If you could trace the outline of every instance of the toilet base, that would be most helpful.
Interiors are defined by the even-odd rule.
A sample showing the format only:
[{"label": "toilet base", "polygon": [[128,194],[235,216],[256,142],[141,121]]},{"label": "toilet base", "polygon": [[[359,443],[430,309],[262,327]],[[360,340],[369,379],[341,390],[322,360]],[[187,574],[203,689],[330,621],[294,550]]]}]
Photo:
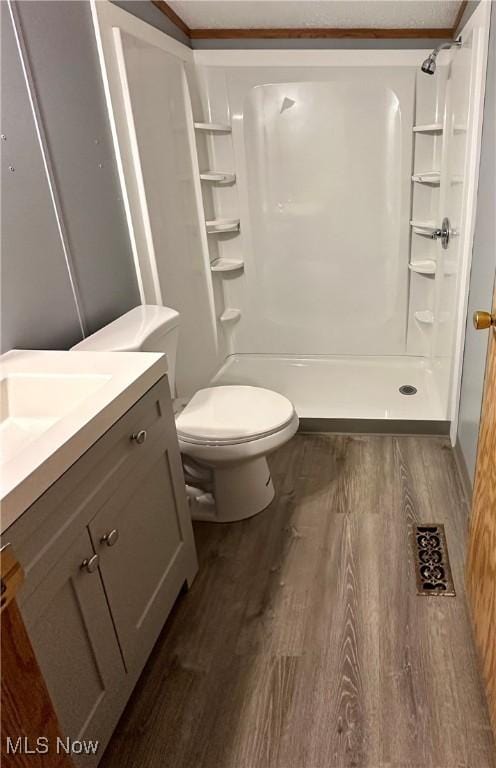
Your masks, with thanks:
[{"label": "toilet base", "polygon": [[207,520],[215,522],[233,522],[252,517],[267,507],[274,498],[275,492],[266,457],[259,457],[242,463],[210,467],[213,479],[213,494],[200,494],[196,496],[190,496],[190,506],[192,518],[196,520]]}]

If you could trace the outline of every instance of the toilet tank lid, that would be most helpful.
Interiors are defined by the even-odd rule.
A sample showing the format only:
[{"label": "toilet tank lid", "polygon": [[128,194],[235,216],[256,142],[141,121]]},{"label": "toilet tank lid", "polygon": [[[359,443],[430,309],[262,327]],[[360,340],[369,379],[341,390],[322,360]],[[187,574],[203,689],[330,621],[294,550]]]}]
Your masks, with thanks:
[{"label": "toilet tank lid", "polygon": [[153,305],[141,305],[136,307],[75,345],[72,349],[79,351],[139,351],[146,341],[148,348],[153,343],[153,339],[161,337],[178,326],[180,317],[178,312],[168,307]]}]

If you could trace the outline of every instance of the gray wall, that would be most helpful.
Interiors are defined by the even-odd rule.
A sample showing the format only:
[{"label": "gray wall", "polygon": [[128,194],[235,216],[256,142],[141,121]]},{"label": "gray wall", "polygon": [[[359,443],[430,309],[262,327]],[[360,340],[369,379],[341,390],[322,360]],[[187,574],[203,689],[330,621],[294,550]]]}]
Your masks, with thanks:
[{"label": "gray wall", "polygon": [[411,49],[432,49],[440,43],[447,41],[443,39],[428,39],[418,38],[406,39],[402,38],[392,39],[320,38],[301,39],[295,38],[265,39],[261,38],[243,39],[191,39],[191,46],[195,49]]},{"label": "gray wall", "polygon": [[458,26],[458,30],[461,30],[468,20],[479,4],[480,0],[468,0],[467,4],[465,8],[461,19]]},{"label": "gray wall", "polygon": [[116,5],[131,13],[142,20],[162,31],[191,48],[190,39],[155,6],[148,0],[110,0]]},{"label": "gray wall", "polygon": [[474,330],[471,319],[475,309],[490,310],[496,266],[496,188],[495,184],[496,168],[496,2],[492,8],[488,66],[484,112],[481,159],[473,256],[470,282],[460,406],[460,417],[458,439],[458,448],[471,482],[473,482],[483,389],[488,333]]},{"label": "gray wall", "polygon": [[[72,264],[83,324],[89,334],[140,302],[118,178],[91,18],[89,3],[73,0],[24,2],[17,4],[18,21],[16,25],[23,40],[32,82],[31,91],[39,109],[40,125],[45,137],[43,152],[40,147],[6,2],[2,2],[2,133],[7,137],[2,142],[2,274],[1,315],[2,351],[14,347],[67,348],[82,337],[65,255]],[[43,160],[50,169],[57,201],[53,206]]]},{"label": "gray wall", "polygon": [[56,347],[77,341],[80,337],[79,324],[47,182],[16,45],[6,3],[2,3],[1,71],[2,99],[1,143],[2,225],[1,295],[0,302],[2,325],[2,349],[6,350],[14,346]]}]

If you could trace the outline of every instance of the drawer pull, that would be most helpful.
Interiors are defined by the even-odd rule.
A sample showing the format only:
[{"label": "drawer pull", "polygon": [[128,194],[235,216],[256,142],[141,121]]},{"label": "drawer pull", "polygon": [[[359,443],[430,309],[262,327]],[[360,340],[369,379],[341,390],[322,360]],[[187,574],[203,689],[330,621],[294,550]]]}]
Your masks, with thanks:
[{"label": "drawer pull", "polygon": [[82,562],[80,567],[85,570],[89,573],[92,573],[96,571],[99,565],[99,558],[98,554],[94,554],[91,558],[85,558]]},{"label": "drawer pull", "polygon": [[140,430],[136,433],[131,434],[131,440],[135,442],[139,445],[143,444],[147,438],[147,434],[146,430]]},{"label": "drawer pull", "polygon": [[118,529],[114,528],[101,537],[100,542],[106,546],[111,547],[115,545],[119,537],[119,533]]}]

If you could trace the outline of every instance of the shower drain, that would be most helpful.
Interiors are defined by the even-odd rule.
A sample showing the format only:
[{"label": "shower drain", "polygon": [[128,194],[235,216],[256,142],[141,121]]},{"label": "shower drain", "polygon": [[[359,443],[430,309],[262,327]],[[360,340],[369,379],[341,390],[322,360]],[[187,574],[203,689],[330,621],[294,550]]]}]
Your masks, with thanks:
[{"label": "shower drain", "polygon": [[410,385],[406,384],[399,387],[399,392],[403,395],[415,395],[417,392],[417,388],[412,385]]}]

